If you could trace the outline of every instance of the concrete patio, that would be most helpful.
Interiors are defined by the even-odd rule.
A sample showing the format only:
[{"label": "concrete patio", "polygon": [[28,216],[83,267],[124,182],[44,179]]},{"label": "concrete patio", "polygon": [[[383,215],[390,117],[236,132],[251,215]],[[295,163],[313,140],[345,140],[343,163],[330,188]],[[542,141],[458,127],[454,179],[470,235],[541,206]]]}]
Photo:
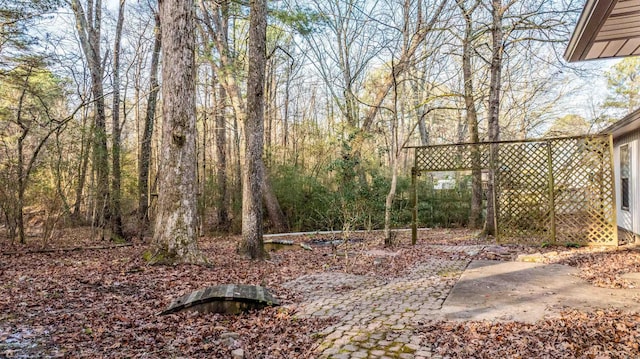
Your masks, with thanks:
[{"label": "concrete patio", "polygon": [[319,333],[317,353],[320,358],[438,358],[429,343],[425,343],[415,330],[417,326],[430,320],[474,320],[534,322],[545,317],[557,315],[565,308],[589,310],[614,307],[627,311],[640,311],[640,289],[610,289],[598,288],[575,276],[577,269],[565,265],[501,261],[471,260],[485,247],[477,246],[436,246],[442,253],[461,254],[462,260],[451,260],[436,256],[426,258],[401,277],[387,279],[334,272],[326,272],[302,277],[286,284],[289,288],[303,295],[304,301],[294,308],[299,316],[338,317],[339,322]]}]

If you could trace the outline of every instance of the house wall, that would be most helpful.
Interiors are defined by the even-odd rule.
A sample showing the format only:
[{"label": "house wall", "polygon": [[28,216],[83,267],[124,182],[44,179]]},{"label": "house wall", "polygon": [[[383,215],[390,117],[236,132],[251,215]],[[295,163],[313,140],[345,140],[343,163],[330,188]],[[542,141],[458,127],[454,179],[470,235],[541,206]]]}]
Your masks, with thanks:
[{"label": "house wall", "polygon": [[[640,236],[640,130],[636,130],[614,139],[614,160],[615,174],[617,218],[618,226],[634,233]],[[620,167],[620,147],[625,144],[629,144],[631,168],[630,183],[630,197],[629,210],[622,210]]]}]

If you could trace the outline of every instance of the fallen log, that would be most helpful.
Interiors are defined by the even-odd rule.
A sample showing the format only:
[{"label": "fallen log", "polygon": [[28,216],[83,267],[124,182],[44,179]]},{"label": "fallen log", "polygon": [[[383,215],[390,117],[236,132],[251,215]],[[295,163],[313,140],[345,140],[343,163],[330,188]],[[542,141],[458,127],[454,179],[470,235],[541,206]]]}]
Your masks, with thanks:
[{"label": "fallen log", "polygon": [[31,250],[21,251],[2,252],[3,255],[29,254],[47,253],[60,252],[65,252],[87,250],[95,250],[112,249],[124,247],[129,247],[133,246],[133,243],[125,243],[121,244],[117,244],[100,246],[90,246],[84,247],[80,246],[76,247],[56,248],[47,248]]},{"label": "fallen log", "polygon": [[262,243],[267,244],[272,244],[289,245],[293,245],[296,243],[292,240],[276,239],[272,239],[274,240],[266,240]]}]

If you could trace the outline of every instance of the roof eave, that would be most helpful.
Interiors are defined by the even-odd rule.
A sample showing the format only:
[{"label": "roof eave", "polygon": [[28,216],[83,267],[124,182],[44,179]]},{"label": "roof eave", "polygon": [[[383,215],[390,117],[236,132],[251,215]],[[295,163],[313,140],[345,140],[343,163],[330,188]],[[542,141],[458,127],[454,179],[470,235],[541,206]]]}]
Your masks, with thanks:
[{"label": "roof eave", "polygon": [[632,131],[640,129],[640,107],[618,121],[609,126],[601,131],[601,133],[610,134],[615,138],[619,137],[623,135]]},{"label": "roof eave", "polygon": [[606,20],[615,6],[617,0],[587,0],[578,21],[563,57],[569,62],[581,61],[585,60],[598,33]]}]

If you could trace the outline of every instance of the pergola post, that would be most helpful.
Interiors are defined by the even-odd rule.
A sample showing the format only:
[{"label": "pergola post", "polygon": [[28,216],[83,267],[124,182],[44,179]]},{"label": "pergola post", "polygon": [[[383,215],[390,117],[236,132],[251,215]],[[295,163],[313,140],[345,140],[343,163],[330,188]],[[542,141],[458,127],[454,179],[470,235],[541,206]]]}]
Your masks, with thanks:
[{"label": "pergola post", "polygon": [[417,231],[418,209],[417,186],[417,170],[414,166],[411,170],[411,192],[412,214],[412,245],[415,245],[417,241]]},{"label": "pergola post", "polygon": [[554,188],[555,188],[553,172],[553,163],[552,144],[550,140],[545,141],[547,149],[548,180],[549,192],[549,201],[550,223],[550,237],[551,243],[555,244],[556,240],[556,228],[555,197]]},{"label": "pergola post", "polygon": [[[612,244],[616,246],[620,245],[620,240],[618,235],[617,218],[617,213],[615,179],[615,171],[613,170],[615,161],[614,154],[614,149],[613,136],[610,132],[607,137],[608,137],[608,158],[603,158],[603,161],[609,161],[611,167],[611,171],[609,171],[609,175],[608,182],[611,183],[611,192],[612,214],[609,223],[613,229],[612,238]],[[604,187],[604,180],[600,182],[600,188]],[[636,236],[636,243],[640,243],[640,239]],[[602,204],[603,208],[605,205],[603,202]]]}]

